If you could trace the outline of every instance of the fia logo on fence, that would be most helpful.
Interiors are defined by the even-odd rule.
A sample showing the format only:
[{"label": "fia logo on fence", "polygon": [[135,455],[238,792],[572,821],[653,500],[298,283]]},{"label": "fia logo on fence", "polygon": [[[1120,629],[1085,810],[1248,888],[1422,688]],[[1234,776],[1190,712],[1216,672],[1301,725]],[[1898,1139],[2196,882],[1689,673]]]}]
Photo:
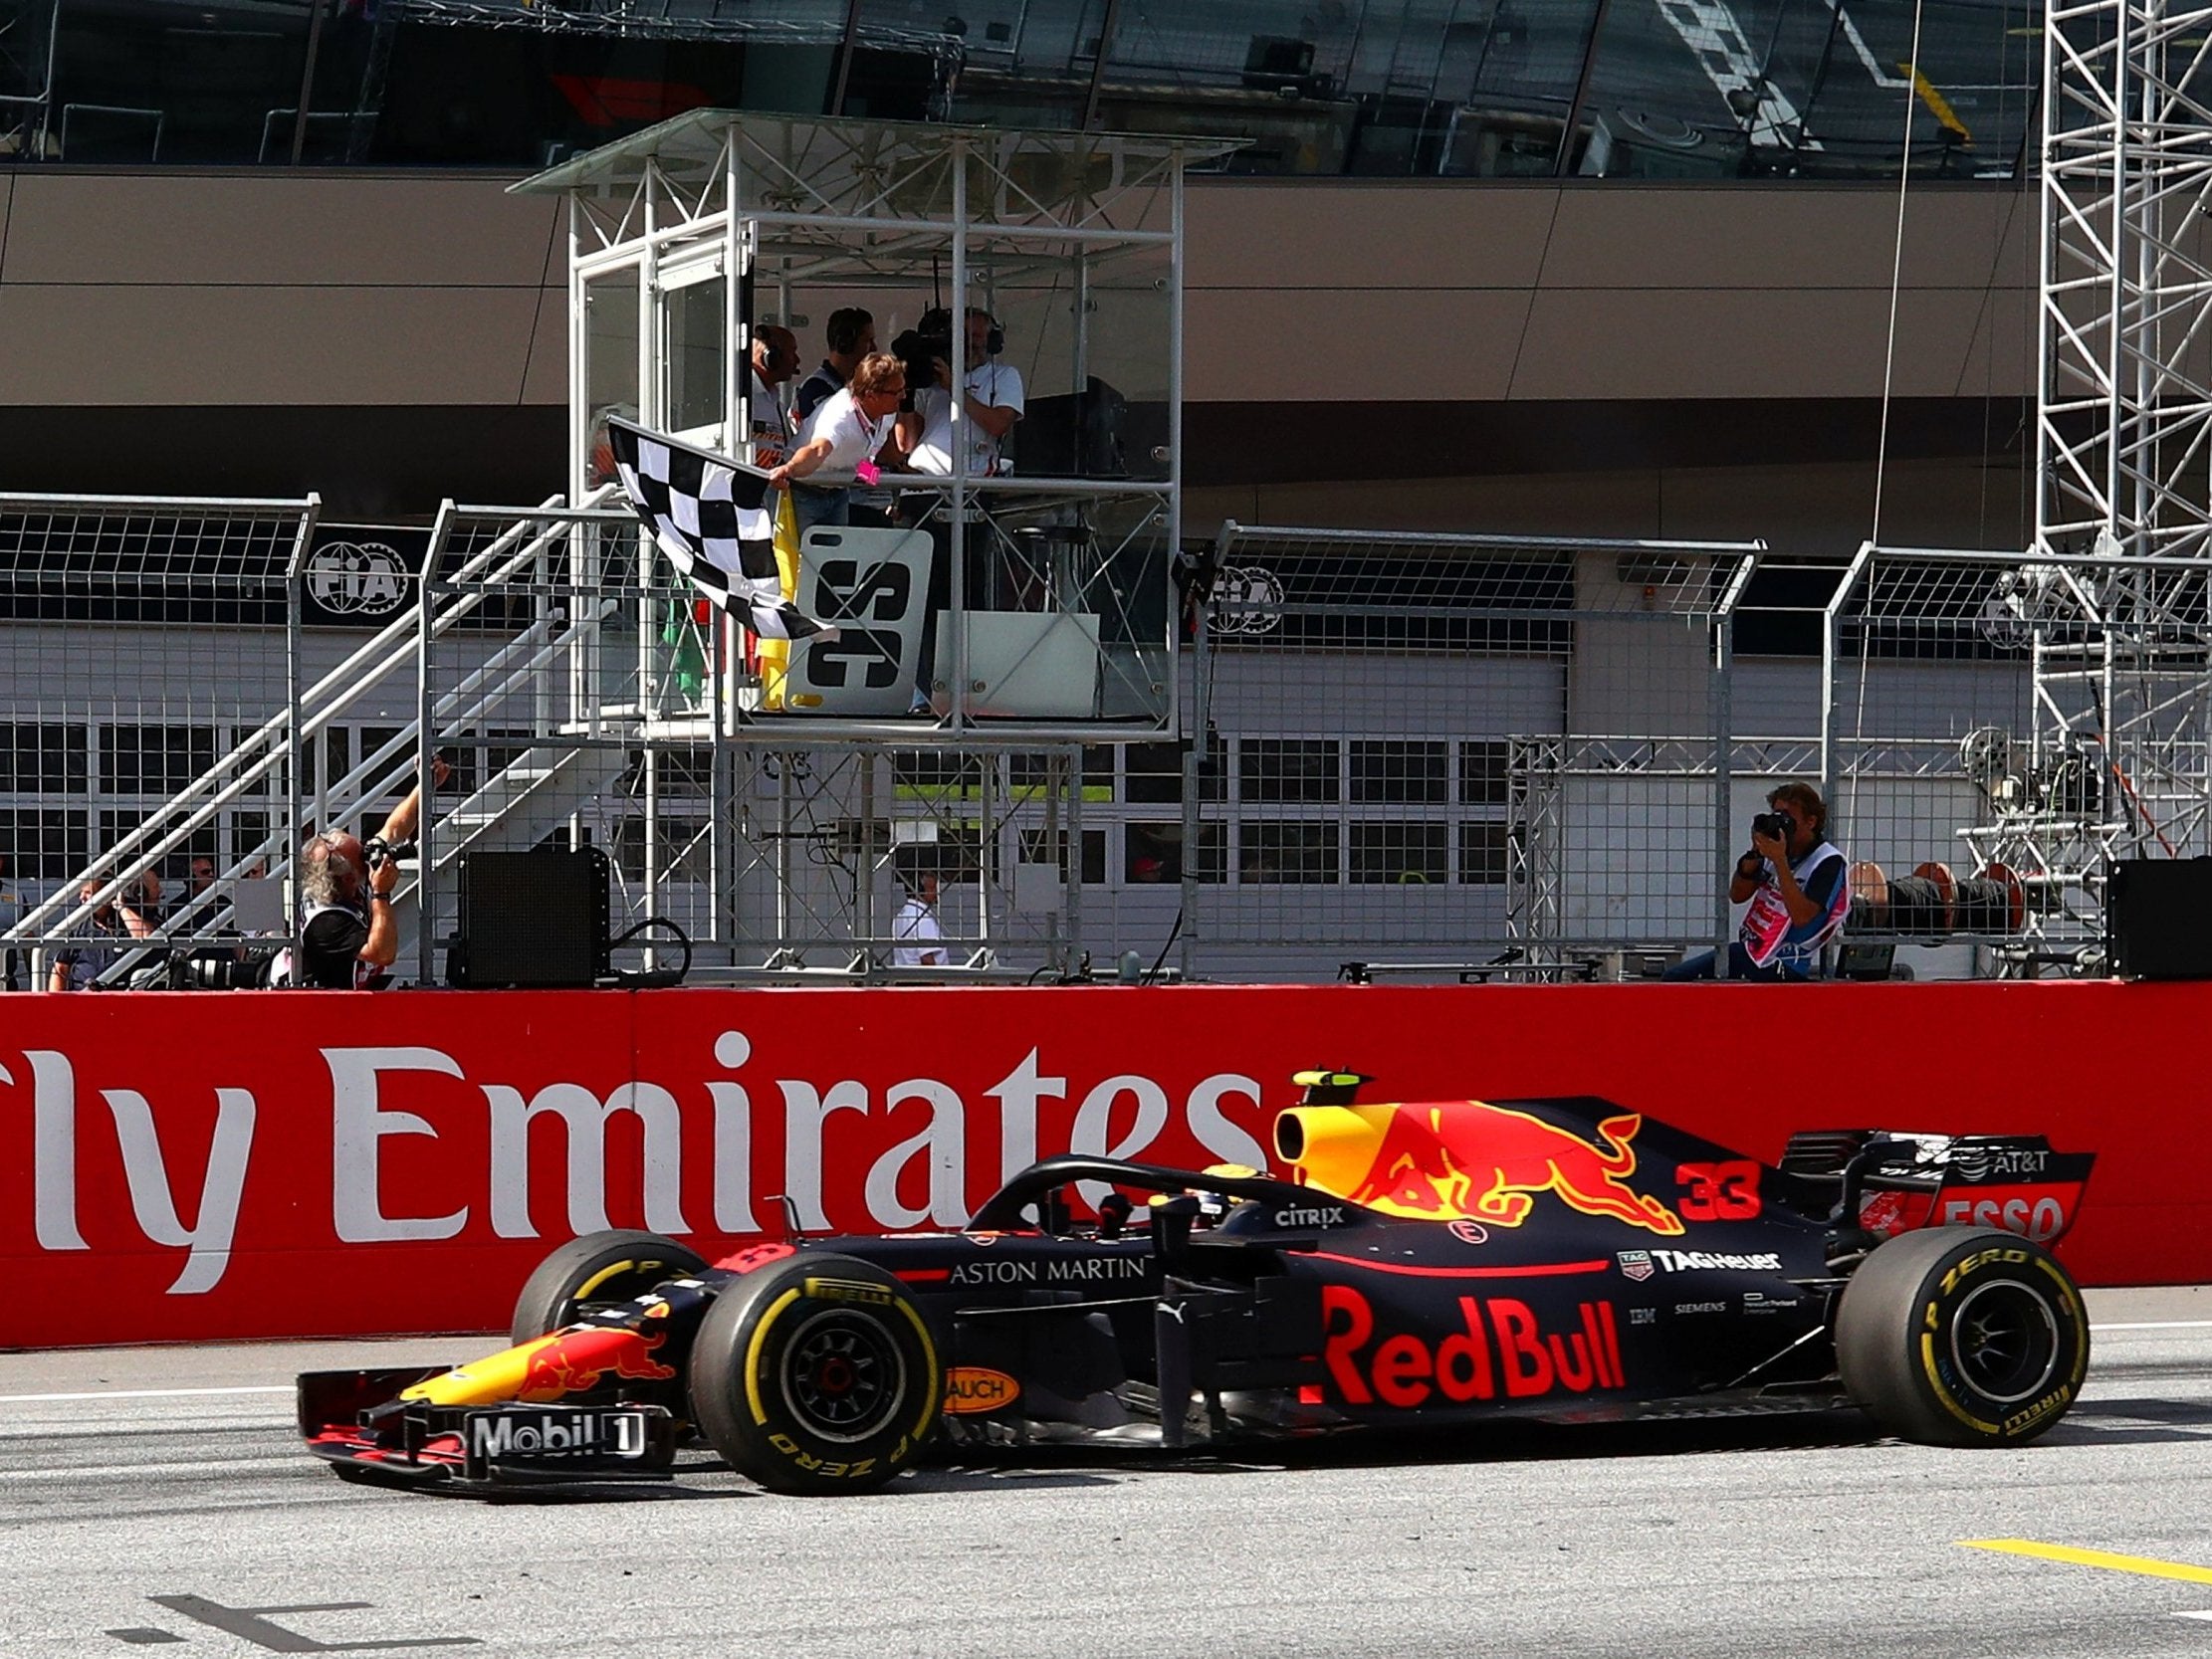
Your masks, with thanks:
[{"label": "fia logo on fence", "polygon": [[305,572],[310,597],[323,609],[336,615],[369,617],[382,616],[400,609],[406,602],[410,575],[397,550],[387,543],[375,541],[332,541],[316,547],[306,560]]}]

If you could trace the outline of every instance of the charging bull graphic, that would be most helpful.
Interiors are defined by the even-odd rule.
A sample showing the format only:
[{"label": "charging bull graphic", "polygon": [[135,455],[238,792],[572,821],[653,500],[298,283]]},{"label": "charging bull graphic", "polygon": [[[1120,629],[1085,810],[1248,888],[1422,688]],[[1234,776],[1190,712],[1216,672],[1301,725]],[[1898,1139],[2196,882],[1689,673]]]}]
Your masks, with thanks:
[{"label": "charging bull graphic", "polygon": [[512,1348],[405,1390],[404,1397],[442,1405],[461,1405],[504,1400],[545,1403],[596,1388],[609,1377],[637,1382],[675,1378],[676,1369],[653,1358],[653,1351],[666,1340],[667,1327],[643,1332],[610,1327],[570,1329]]},{"label": "charging bull graphic", "polygon": [[1684,1232],[1682,1220],[1659,1199],[1636,1192],[1627,1181],[1639,1165],[1633,1142],[1643,1121],[1638,1114],[1620,1114],[1597,1125],[1605,1148],[1531,1114],[1472,1100],[1425,1106],[1321,1106],[1296,1108],[1283,1116],[1300,1119],[1301,1141],[1296,1156],[1300,1180],[1388,1214],[1433,1221],[1464,1218],[1511,1229],[1526,1221],[1537,1193],[1552,1192],[1574,1209],[1669,1237]]}]

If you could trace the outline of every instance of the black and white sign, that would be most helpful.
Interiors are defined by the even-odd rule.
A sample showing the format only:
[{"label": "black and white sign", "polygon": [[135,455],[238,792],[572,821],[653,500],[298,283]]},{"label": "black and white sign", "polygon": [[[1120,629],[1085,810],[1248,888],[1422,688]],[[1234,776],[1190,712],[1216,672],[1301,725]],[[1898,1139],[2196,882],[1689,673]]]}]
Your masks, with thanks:
[{"label": "black and white sign", "polygon": [[783,696],[786,712],[840,716],[904,716],[912,706],[932,556],[932,538],[924,530],[871,527],[816,526],[807,532],[801,547],[797,609],[836,627],[836,636],[795,642]]},{"label": "black and white sign", "polygon": [[428,532],[420,527],[319,523],[302,568],[302,619],[307,625],[378,628],[416,603],[418,577],[427,549]]}]

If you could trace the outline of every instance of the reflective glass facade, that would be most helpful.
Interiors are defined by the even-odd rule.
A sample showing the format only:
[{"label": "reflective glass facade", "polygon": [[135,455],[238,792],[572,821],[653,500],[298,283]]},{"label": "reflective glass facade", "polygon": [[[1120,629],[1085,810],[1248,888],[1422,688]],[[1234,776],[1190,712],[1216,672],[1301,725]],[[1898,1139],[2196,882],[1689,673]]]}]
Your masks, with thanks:
[{"label": "reflective glass facade", "polygon": [[2040,7],[1989,0],[1926,0],[1917,78],[1910,76],[1911,0],[0,0],[0,158],[88,164],[422,165],[538,168],[696,105],[1246,138],[1229,170],[1257,174],[1733,179],[1894,177],[1902,154],[1919,175],[2006,180],[2030,162],[2042,51]]}]

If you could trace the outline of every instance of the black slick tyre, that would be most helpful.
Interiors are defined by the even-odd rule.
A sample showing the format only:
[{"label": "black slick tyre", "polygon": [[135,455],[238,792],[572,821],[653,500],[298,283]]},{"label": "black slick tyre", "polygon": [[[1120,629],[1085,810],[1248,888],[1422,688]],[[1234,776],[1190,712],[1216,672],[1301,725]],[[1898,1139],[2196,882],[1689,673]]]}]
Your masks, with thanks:
[{"label": "black slick tyre", "polygon": [[2018,1445],[2036,1438],[2060,1420],[2079,1395],[2089,1356],[2089,1327],[2081,1294],[2064,1267],[2042,1247],[2014,1233],[1985,1228],[1941,1227],[1902,1234],[1875,1248],[1846,1285],[1837,1319],[1836,1346],[1845,1390],[1887,1431],[1919,1443],[1949,1446]]},{"label": "black slick tyre", "polygon": [[666,1280],[696,1273],[706,1265],[696,1252],[663,1236],[635,1230],[607,1230],[578,1237],[554,1249],[529,1277],[518,1298],[510,1331],[511,1341],[518,1345],[566,1327],[594,1309],[626,1303]]},{"label": "black slick tyre", "polygon": [[689,1381],[696,1425],[733,1469],[773,1492],[805,1496],[861,1492],[883,1485],[914,1460],[938,1425],[945,1388],[935,1343],[910,1297],[890,1273],[854,1257],[804,1252],[744,1277],[719,1295],[702,1320],[691,1349]]}]

